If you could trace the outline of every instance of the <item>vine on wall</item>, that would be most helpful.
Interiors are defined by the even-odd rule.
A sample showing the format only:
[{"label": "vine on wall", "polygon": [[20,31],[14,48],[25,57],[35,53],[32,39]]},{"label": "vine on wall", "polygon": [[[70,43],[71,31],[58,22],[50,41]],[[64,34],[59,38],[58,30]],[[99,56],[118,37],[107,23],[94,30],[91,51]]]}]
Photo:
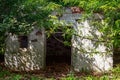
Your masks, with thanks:
[{"label": "vine on wall", "polygon": [[[65,25],[61,25],[63,24],[59,23],[58,18],[55,16],[51,16],[51,14],[53,11],[57,11],[58,12],[57,16],[61,16],[63,7],[66,7],[77,6],[81,8],[83,10],[84,18],[87,18],[95,13],[98,13],[104,15],[104,22],[107,23],[108,23],[108,25],[104,25],[96,23],[94,24],[101,25],[102,25],[101,32],[102,32],[106,35],[110,42],[114,44],[114,46],[120,46],[120,4],[120,0],[20,0],[0,0],[0,22],[0,44],[0,53],[3,53],[4,51],[4,47],[5,33],[8,32],[14,33],[17,34],[29,34],[33,28],[33,26],[41,27],[45,27],[46,29],[47,34],[49,35],[53,33],[62,26],[67,26]],[[64,33],[63,35],[65,38],[70,36],[73,34],[69,34],[73,31],[69,29],[71,28],[64,27],[62,29]],[[56,24],[52,23],[55,22]]]}]

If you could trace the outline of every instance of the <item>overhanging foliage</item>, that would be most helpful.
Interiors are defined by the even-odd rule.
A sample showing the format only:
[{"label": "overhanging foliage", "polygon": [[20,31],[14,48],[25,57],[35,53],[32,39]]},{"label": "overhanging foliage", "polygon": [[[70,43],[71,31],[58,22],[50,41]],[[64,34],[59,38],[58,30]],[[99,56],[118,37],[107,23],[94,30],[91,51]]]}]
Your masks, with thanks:
[{"label": "overhanging foliage", "polygon": [[[106,26],[103,26],[103,28],[101,31],[106,34],[109,31],[111,31],[111,34],[107,34],[107,35],[110,39],[110,40],[114,45],[115,46],[119,46],[120,44],[120,4],[120,0],[0,0],[0,34],[0,51],[5,51],[3,50],[4,46],[3,43],[5,38],[4,34],[6,33],[4,32],[11,32],[16,34],[20,34],[22,33],[27,34],[34,28],[31,26],[43,27],[47,28],[49,31],[47,32],[52,32],[52,33],[57,29],[59,24],[53,25],[53,21],[57,21],[57,19],[55,18],[50,19],[52,18],[48,15],[50,15],[52,11],[56,10],[60,11],[63,7],[75,6],[79,6],[80,8],[84,10],[84,14],[90,15],[94,13],[99,13],[103,15],[104,15],[104,21],[110,25]],[[64,30],[66,35],[68,30],[65,28]]]}]

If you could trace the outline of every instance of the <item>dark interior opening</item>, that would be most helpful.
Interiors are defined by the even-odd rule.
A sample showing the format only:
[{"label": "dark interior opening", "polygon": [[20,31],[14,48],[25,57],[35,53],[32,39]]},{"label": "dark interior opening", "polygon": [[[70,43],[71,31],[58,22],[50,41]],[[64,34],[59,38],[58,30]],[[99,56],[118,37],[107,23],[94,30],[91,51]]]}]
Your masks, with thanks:
[{"label": "dark interior opening", "polygon": [[0,54],[0,63],[3,62],[4,62],[4,54]]},{"label": "dark interior opening", "polygon": [[114,67],[118,65],[119,63],[120,65],[120,48],[116,47],[114,47],[113,54],[113,63]]},{"label": "dark interior opening", "polygon": [[19,44],[20,44],[20,48],[27,48],[28,46],[28,37],[26,36],[18,36]]},{"label": "dark interior opening", "polygon": [[[65,71],[69,69],[71,64],[71,47],[69,46],[65,46],[63,42],[64,40],[63,36],[61,35],[64,33],[60,32],[56,32],[55,34],[51,35],[52,36],[48,38],[47,41],[46,57],[46,67],[52,67],[52,71],[53,69],[55,71],[57,67],[57,70],[61,70],[61,72],[64,68],[64,72]],[[70,41],[71,43],[71,38]],[[65,69],[66,67],[66,70]]]}]

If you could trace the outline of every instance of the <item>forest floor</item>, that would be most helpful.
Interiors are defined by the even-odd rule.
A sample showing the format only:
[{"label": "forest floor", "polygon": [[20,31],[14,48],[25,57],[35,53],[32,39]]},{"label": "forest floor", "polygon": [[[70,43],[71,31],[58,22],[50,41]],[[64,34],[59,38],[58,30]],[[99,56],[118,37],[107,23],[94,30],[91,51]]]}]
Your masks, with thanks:
[{"label": "forest floor", "polygon": [[60,64],[54,64],[54,66],[47,66],[45,70],[41,71],[29,72],[13,72],[9,70],[4,67],[4,63],[0,63],[0,80],[120,80],[120,64],[118,65],[117,63],[117,66],[111,71],[107,73],[99,74],[91,72],[82,72],[78,73],[70,71],[70,66],[64,63]]},{"label": "forest floor", "polygon": [[51,65],[47,65],[45,69],[43,70],[32,72],[15,72],[11,71],[6,68],[5,68],[4,64],[4,60],[1,60],[0,58],[0,80],[120,80],[120,54],[118,54],[114,56],[114,68],[109,72],[100,74],[100,73],[89,72],[87,71],[82,72],[78,73],[73,71],[71,71],[71,67],[70,64],[64,63],[65,62],[61,63],[52,63]]}]

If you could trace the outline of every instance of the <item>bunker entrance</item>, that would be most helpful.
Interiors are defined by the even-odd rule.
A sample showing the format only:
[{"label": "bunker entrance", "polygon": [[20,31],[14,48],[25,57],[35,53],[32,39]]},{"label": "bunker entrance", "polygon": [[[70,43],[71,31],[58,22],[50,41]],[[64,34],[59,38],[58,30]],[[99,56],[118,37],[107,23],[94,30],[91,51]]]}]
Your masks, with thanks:
[{"label": "bunker entrance", "polygon": [[[70,69],[71,61],[71,47],[69,46],[64,45],[64,43],[63,43],[65,40],[62,35],[64,33],[60,32],[57,32],[53,34],[47,39],[47,43],[46,56],[46,67],[52,67],[54,71],[55,70],[56,70],[57,67],[57,70],[63,70],[63,68],[66,68],[67,70]],[[71,39],[68,41],[71,42]]]}]

